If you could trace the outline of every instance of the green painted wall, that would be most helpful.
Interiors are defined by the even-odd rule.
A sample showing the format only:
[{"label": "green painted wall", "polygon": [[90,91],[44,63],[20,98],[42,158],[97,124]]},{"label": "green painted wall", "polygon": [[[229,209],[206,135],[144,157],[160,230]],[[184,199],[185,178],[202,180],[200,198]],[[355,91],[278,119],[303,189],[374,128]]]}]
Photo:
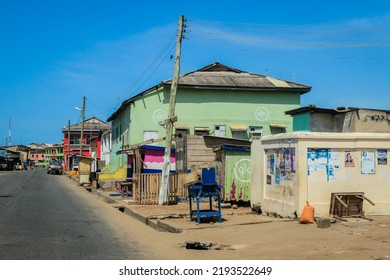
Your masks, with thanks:
[{"label": "green painted wall", "polygon": [[297,115],[293,116],[293,130],[296,131],[310,131],[310,116],[311,116],[310,112],[306,112],[308,113],[304,113]]},{"label": "green painted wall", "polygon": [[216,167],[218,182],[220,184],[223,186],[223,201],[243,201],[250,202],[251,182],[252,175],[251,160],[251,155],[250,151],[226,150],[222,150],[217,153],[216,160]]},{"label": "green painted wall", "polygon": [[[175,110],[178,117],[177,124],[188,124],[190,134],[194,134],[194,127],[208,127],[212,136],[215,125],[226,125],[226,137],[232,137],[231,124],[237,124],[249,126],[262,127],[262,135],[271,135],[270,124],[286,124],[286,132],[292,131],[292,118],[283,112],[300,107],[300,94],[292,92],[268,92],[221,90],[211,90],[179,89],[177,93]],[[159,123],[167,118],[169,106],[169,88],[159,88],[157,90],[140,97],[133,101],[112,123],[112,146],[111,161],[109,169],[113,171],[127,165],[125,155],[116,155],[116,151],[120,150],[123,145],[140,143],[144,141],[144,131],[149,131],[156,134],[155,138],[165,137],[165,129]],[[165,140],[156,145],[165,146]],[[251,136],[247,134],[247,140]]]},{"label": "green painted wall", "polygon": [[[212,90],[214,91],[199,90],[179,89],[177,94],[175,111],[178,118],[177,124],[185,124],[189,125],[191,134],[194,134],[194,127],[208,127],[211,135],[214,130],[214,125],[226,125],[226,137],[232,137],[232,132],[230,128],[230,124],[240,124],[248,126],[263,126],[263,135],[271,134],[270,128],[269,124],[283,124],[287,125],[286,132],[292,131],[292,118],[283,112],[300,107],[300,97],[299,93],[284,92],[257,92]],[[163,127],[158,124],[158,120],[164,120],[167,116],[169,101],[169,89],[165,90],[159,89],[158,91],[147,95],[134,102],[131,107],[131,126],[130,141],[132,144],[144,141],[144,130],[157,131],[159,137],[165,136],[165,131]]]},{"label": "green painted wall", "polygon": [[110,163],[107,167],[109,171],[113,172],[117,171],[125,165],[127,165],[127,155],[125,154],[117,155],[116,152],[122,149],[123,146],[129,144],[130,117],[130,107],[127,107],[119,116],[112,121],[112,138],[110,159]]}]

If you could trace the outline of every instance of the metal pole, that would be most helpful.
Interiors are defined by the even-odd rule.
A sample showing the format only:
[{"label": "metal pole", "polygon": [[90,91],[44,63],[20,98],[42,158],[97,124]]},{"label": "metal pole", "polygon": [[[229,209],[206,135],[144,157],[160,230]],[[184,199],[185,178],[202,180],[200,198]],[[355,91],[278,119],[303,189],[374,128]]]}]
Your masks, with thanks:
[{"label": "metal pole", "polygon": [[84,126],[85,110],[85,102],[86,98],[84,95],[83,99],[83,103],[81,113],[82,111],[82,117],[81,128],[80,145],[80,156],[82,156],[83,146],[83,140]]},{"label": "metal pole", "polygon": [[184,16],[179,16],[179,22],[177,38],[176,51],[175,61],[174,68],[174,75],[171,86],[170,94],[169,109],[169,113],[168,118],[165,123],[166,131],[166,146],[164,158],[164,162],[162,172],[161,188],[159,194],[159,205],[166,204],[168,199],[168,190],[170,167],[170,159],[172,143],[173,128],[173,124],[175,120],[175,107],[176,93],[177,89],[180,70],[181,43],[182,39],[184,23]]},{"label": "metal pole", "polygon": [[67,164],[66,171],[69,171],[70,169],[70,120],[68,120],[68,149]]}]

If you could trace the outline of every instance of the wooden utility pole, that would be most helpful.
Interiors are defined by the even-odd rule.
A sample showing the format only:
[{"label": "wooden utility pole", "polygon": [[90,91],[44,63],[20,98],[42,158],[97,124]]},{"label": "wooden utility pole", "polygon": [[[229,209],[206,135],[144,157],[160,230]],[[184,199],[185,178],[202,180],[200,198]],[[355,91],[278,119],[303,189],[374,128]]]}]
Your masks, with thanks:
[{"label": "wooden utility pole", "polygon": [[168,191],[170,167],[170,162],[172,143],[173,128],[173,124],[176,120],[175,113],[176,91],[177,91],[178,82],[180,71],[180,65],[181,45],[183,33],[184,25],[184,16],[180,16],[179,21],[177,38],[176,47],[176,52],[174,66],[174,76],[172,82],[170,91],[169,108],[169,112],[167,120],[165,121],[166,135],[166,145],[162,173],[162,177],[161,186],[159,194],[159,205],[167,204],[168,200]]},{"label": "wooden utility pole", "polygon": [[68,120],[68,133],[67,131],[68,135],[68,149],[67,164],[66,171],[68,171],[69,173],[70,169],[70,120]]},{"label": "wooden utility pole", "polygon": [[81,128],[80,145],[80,156],[82,156],[83,146],[84,127],[85,111],[85,106],[86,98],[84,95],[83,99],[82,110],[81,109],[82,117]]}]

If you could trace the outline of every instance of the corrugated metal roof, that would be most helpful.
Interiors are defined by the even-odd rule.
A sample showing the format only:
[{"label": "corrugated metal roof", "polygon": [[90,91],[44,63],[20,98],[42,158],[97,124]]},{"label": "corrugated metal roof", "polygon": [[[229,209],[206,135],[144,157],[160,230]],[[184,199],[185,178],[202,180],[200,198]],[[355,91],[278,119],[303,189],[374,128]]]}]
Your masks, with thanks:
[{"label": "corrugated metal roof", "polygon": [[[179,77],[178,88],[218,89],[240,90],[257,91],[269,91],[278,90],[298,92],[302,94],[309,92],[312,88],[306,85],[262,75],[247,72],[229,67],[218,62],[216,62],[202,68],[185,74]],[[108,122],[114,119],[133,101],[146,94],[155,90],[160,87],[170,87],[172,80],[166,80],[126,100],[121,104],[120,108],[113,113],[107,120]]]},{"label": "corrugated metal roof", "polygon": [[[84,121],[84,130],[87,131],[102,131],[109,130],[111,129],[111,125],[96,118],[97,117],[93,117]],[[80,130],[81,132],[82,125],[81,121],[80,123],[69,126],[71,131],[76,131]],[[65,127],[61,130],[64,132],[68,131],[68,127]]]},{"label": "corrugated metal roof", "polygon": [[[311,87],[305,85],[279,79],[273,77],[256,74],[234,69],[217,62],[199,70],[191,72],[179,77],[178,87],[217,88],[225,88],[263,90],[278,89],[287,89],[300,91],[302,94],[310,91]],[[170,85],[172,80],[163,81],[163,84]]]}]

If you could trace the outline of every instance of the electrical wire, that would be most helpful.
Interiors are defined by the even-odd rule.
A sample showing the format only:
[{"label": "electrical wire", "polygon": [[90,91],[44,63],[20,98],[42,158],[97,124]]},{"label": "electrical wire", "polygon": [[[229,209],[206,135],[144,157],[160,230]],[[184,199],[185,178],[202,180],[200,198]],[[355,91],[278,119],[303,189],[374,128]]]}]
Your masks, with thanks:
[{"label": "electrical wire", "polygon": [[[119,92],[118,97],[117,95],[118,101],[117,106],[111,107],[93,115],[102,115],[116,110],[116,108],[120,105],[121,101],[120,100],[124,95],[128,94],[129,90],[134,88],[130,95],[134,95],[151,77],[158,69],[161,65],[167,58],[170,54],[175,46],[176,31],[169,39],[167,43],[164,46],[158,53],[151,63],[146,67],[144,71],[140,73],[132,83],[123,90]],[[103,105],[99,105],[95,103],[96,107],[107,108]],[[136,88],[134,87],[138,84],[141,84]]]},{"label": "electrical wire", "polygon": [[[307,26],[293,27],[287,26],[240,23],[227,23],[207,21],[210,25],[194,25],[197,21],[191,20],[189,26],[192,33],[192,38],[197,37],[204,37],[204,41],[215,40],[228,40],[243,44],[248,43],[257,43],[263,45],[277,45],[296,46],[319,47],[346,48],[388,48],[390,45],[390,40],[387,40],[388,36],[387,32],[390,31],[389,27],[380,28],[350,29],[344,29],[336,26],[330,27],[326,30],[321,26]],[[346,36],[342,36],[341,42],[336,35],[329,38],[323,36],[328,34],[333,35],[337,34],[339,36],[347,34],[364,35],[368,34],[370,36],[358,37],[353,40],[345,41]],[[258,32],[271,33],[271,38],[260,38]],[[385,39],[378,34],[374,35],[373,32],[385,32]],[[287,36],[283,36],[282,40],[276,35],[279,33],[287,33]],[[256,26],[267,27],[267,29],[257,28],[249,28],[246,26]],[[235,24],[235,26],[230,26],[227,24]],[[243,32],[236,32],[238,30]],[[352,38],[350,35],[348,38]],[[279,29],[281,27],[284,29]]]},{"label": "electrical wire", "polygon": [[[125,94],[126,94],[128,90],[132,88],[140,82],[148,73],[158,61],[159,61],[166,51],[172,44],[173,43],[176,36],[176,33],[174,33],[170,38],[168,42],[162,49],[154,59],[144,71],[136,78],[134,82],[125,89],[122,93],[118,95],[118,99]],[[161,65],[161,63],[157,65]],[[153,73],[155,72],[154,70]]]}]

